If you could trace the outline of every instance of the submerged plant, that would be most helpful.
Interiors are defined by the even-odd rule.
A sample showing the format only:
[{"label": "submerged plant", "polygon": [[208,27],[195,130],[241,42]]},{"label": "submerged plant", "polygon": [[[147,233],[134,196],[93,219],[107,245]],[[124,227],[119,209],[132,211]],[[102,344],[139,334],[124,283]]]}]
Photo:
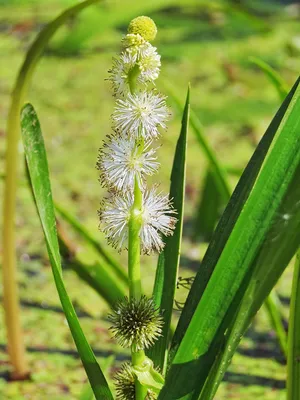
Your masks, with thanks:
[{"label": "submerged plant", "polygon": [[[176,220],[175,213],[168,195],[161,194],[156,187],[148,189],[146,183],[146,177],[157,172],[158,164],[153,146],[154,142],[160,135],[160,129],[165,129],[170,114],[166,102],[166,98],[155,89],[154,83],[159,74],[160,58],[156,49],[148,42],[155,38],[157,30],[153,21],[147,17],[138,17],[129,24],[128,33],[122,41],[123,50],[119,57],[114,59],[113,67],[110,71],[110,79],[116,100],[115,110],[112,115],[113,135],[109,135],[100,151],[97,166],[100,171],[100,181],[108,189],[109,198],[104,200],[99,211],[100,227],[107,237],[109,243],[120,251],[125,248],[128,252],[129,298],[125,298],[116,305],[110,317],[113,325],[111,329],[120,345],[131,348],[132,364],[126,364],[121,373],[118,382],[123,378],[124,384],[118,384],[118,399],[144,399],[150,389],[145,382],[140,380],[137,370],[144,367],[150,361],[146,356],[144,351],[153,345],[162,332],[163,320],[152,299],[142,296],[140,264],[140,253],[149,254],[153,251],[161,252],[164,246],[163,236],[173,235]],[[122,388],[129,386],[125,383],[134,378],[136,398],[130,394],[126,397]],[[150,377],[154,370],[151,366]]]}]

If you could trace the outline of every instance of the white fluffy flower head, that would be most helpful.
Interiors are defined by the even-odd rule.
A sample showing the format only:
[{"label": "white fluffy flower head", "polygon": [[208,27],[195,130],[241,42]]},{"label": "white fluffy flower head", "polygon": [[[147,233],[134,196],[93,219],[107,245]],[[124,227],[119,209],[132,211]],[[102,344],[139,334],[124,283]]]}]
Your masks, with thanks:
[{"label": "white fluffy flower head", "polygon": [[100,151],[97,166],[100,171],[100,180],[104,186],[115,189],[119,191],[133,190],[135,177],[139,176],[143,179],[144,175],[152,175],[157,171],[159,164],[156,160],[155,149],[150,148],[151,142],[145,142],[142,152],[137,144],[134,137],[125,138],[117,134],[109,136],[103,147]]},{"label": "white fluffy flower head", "polygon": [[160,70],[161,62],[161,58],[159,54],[157,53],[156,48],[150,45],[150,44],[147,46],[143,46],[143,49],[142,54],[138,61],[138,63],[141,73],[141,79],[146,82],[152,82],[152,83],[158,78]]},{"label": "white fluffy flower head", "polygon": [[114,95],[118,97],[126,96],[129,92],[129,75],[130,71],[134,68],[137,60],[136,55],[129,52],[123,52],[118,58],[113,58],[113,67],[109,71],[110,76],[109,79],[111,82],[113,87]]},{"label": "white fluffy flower head", "polygon": [[128,34],[123,38],[122,42],[124,50],[119,57],[113,59],[113,66],[109,72],[110,76],[109,79],[112,83],[115,97],[125,97],[130,91],[129,82],[130,74],[135,66],[139,67],[139,72],[136,83],[141,88],[145,88],[149,83],[153,83],[158,78],[161,64],[160,56],[157,52],[157,49],[148,42],[139,34]]},{"label": "white fluffy flower head", "polygon": [[159,127],[166,129],[165,121],[169,118],[169,111],[165,102],[165,97],[158,94],[153,92],[141,92],[133,95],[129,94],[125,99],[118,99],[116,103],[116,107],[112,117],[115,129],[119,130],[126,134],[133,135],[137,138],[140,136],[151,139],[159,137]]},{"label": "white fluffy flower head", "polygon": [[[146,254],[150,253],[154,250],[160,252],[164,246],[162,235],[167,236],[172,235],[175,226],[176,220],[174,216],[175,212],[167,195],[163,195],[157,192],[155,188],[143,193],[143,204],[141,212],[141,226],[140,235],[142,251]],[[100,221],[100,225],[103,231],[107,236],[109,242],[120,251],[124,248],[127,248],[128,230],[128,224],[133,203],[133,196],[131,192],[128,192],[123,196],[113,195],[110,200],[103,203],[103,208],[99,211]]]}]

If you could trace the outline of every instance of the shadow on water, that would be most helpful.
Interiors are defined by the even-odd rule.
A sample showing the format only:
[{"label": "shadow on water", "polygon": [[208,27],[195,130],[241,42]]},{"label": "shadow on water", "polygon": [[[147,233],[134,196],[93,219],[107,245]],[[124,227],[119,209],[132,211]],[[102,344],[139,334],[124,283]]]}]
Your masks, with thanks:
[{"label": "shadow on water", "polygon": [[226,371],[223,381],[226,382],[237,384],[244,386],[250,386],[254,385],[258,386],[269,387],[275,389],[284,389],[285,387],[285,381],[272,378],[263,377],[255,375],[247,375],[239,373],[227,372]]},{"label": "shadow on water", "polygon": [[[38,302],[22,299],[20,301],[21,306],[24,307],[31,308],[39,310],[55,312],[55,313],[64,314],[63,310],[60,306],[50,305],[44,302]],[[79,318],[88,318],[95,319],[93,316],[77,307],[75,307],[75,309],[76,313]],[[0,303],[2,300],[2,298],[0,298]]]}]

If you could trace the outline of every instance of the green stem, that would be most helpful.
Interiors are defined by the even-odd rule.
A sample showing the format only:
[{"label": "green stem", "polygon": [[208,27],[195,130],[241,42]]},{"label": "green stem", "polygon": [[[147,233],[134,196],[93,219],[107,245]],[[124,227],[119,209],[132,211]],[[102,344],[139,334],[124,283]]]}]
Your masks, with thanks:
[{"label": "green stem", "polygon": [[140,262],[140,238],[141,220],[142,198],[142,194],[141,190],[139,186],[138,178],[135,179],[134,196],[134,200],[129,221],[129,228],[128,251],[128,265],[129,287],[129,291],[130,299],[139,299],[141,296],[141,285]]},{"label": "green stem", "polygon": [[[142,194],[138,177],[136,177],[134,191],[134,200],[129,221],[128,259],[129,292],[130,299],[140,299],[142,292],[141,284],[140,261],[140,249],[141,245],[140,240],[141,221],[142,201]],[[135,344],[133,343],[131,351],[132,360],[132,364],[134,367],[142,364],[145,359],[145,354],[143,350],[135,351]],[[144,400],[147,394],[147,388],[141,385],[137,379],[136,382],[136,400]]]},{"label": "green stem", "polygon": [[288,333],[288,352],[287,375],[287,400],[298,400],[300,397],[300,312],[299,314],[300,306],[300,249],[296,256],[296,260],[294,270],[292,289],[290,308],[289,326]]},{"label": "green stem", "polygon": [[[146,358],[144,350],[137,351],[137,352],[132,349],[131,355],[132,357],[132,363],[133,367],[134,367],[142,365]],[[136,400],[144,400],[147,395],[147,389],[145,386],[141,385],[139,381],[137,380],[136,379],[135,388]]]},{"label": "green stem", "polygon": [[136,92],[137,82],[138,75],[140,74],[140,69],[138,65],[137,64],[129,71],[128,78],[129,86],[131,94],[135,94],[133,93]]},{"label": "green stem", "polygon": [[[128,268],[129,290],[129,299],[140,299],[142,294],[141,280],[140,261],[141,244],[140,235],[142,221],[141,216],[142,209],[143,195],[141,188],[140,176],[136,176],[134,186],[134,200],[132,205],[128,227],[129,232],[128,237]],[[146,358],[144,350],[135,351],[135,344],[134,342],[131,349],[132,367],[137,367],[142,365]],[[129,86],[131,94],[136,93],[137,80],[140,70],[138,65],[136,64],[131,70],[129,74]],[[144,386],[136,378],[135,387],[135,400],[144,400],[147,395],[147,388]],[[136,144],[138,147],[138,153],[142,153],[144,146],[144,139],[139,139]]]}]

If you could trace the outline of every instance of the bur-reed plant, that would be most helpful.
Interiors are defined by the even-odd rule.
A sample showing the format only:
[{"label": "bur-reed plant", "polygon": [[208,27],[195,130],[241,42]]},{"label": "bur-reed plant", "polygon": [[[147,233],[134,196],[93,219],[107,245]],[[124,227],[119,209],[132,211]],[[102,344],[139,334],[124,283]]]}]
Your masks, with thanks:
[{"label": "bur-reed plant", "polygon": [[[115,377],[117,399],[198,399],[207,400],[212,399],[243,333],[297,250],[300,243],[299,175],[300,171],[300,91],[298,79],[280,107],[244,171],[214,232],[206,254],[193,282],[173,336],[170,327],[181,245],[184,197],[187,133],[189,117],[189,91],[185,103],[181,130],[174,157],[169,196],[159,193],[157,188],[146,189],[146,176],[155,173],[158,166],[153,145],[165,126],[169,114],[165,97],[157,92],[154,85],[160,69],[160,57],[150,42],[156,34],[155,24],[148,17],[139,17],[130,23],[128,33],[122,41],[123,51],[114,61],[110,76],[116,98],[116,108],[112,115],[113,129],[100,151],[98,165],[101,181],[108,189],[108,198],[103,200],[99,213],[101,229],[106,233],[108,240],[116,249],[128,251],[129,294],[114,304],[110,317],[112,324],[111,330],[118,342],[131,350],[131,361],[123,365]],[[22,111],[21,122],[25,153],[34,195],[45,237],[57,289],[74,339],[96,399],[113,399],[113,394],[82,330],[64,284],[59,251],[47,161],[39,122],[32,105],[26,104]],[[143,296],[141,285],[140,253],[147,254],[154,250],[160,252],[152,297]]]}]

